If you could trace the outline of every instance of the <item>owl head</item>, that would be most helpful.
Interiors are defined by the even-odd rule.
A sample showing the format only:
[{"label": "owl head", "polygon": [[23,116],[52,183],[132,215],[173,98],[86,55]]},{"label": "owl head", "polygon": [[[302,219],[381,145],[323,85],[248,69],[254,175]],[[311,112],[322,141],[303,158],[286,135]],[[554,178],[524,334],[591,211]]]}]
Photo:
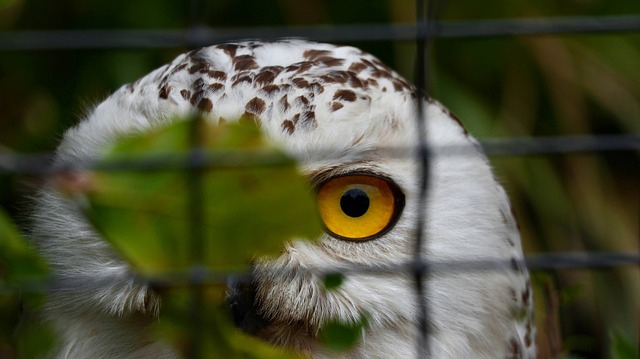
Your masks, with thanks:
[{"label": "owl head", "polygon": [[[228,299],[240,328],[269,342],[301,350],[315,357],[389,358],[415,356],[418,333],[419,299],[428,302],[428,345],[434,358],[534,358],[535,352],[530,310],[531,296],[528,274],[524,268],[479,271],[465,270],[432,272],[425,276],[425,298],[417,298],[414,276],[407,265],[416,257],[416,235],[419,231],[424,239],[420,255],[433,264],[482,260],[519,261],[523,258],[520,239],[507,196],[495,178],[479,144],[447,109],[422,93],[372,55],[352,47],[291,40],[266,43],[257,41],[223,44],[192,51],[119,90],[95,108],[88,118],[66,133],[57,153],[58,163],[100,157],[106,147],[118,137],[164,125],[173,119],[197,112],[212,123],[221,125],[241,119],[256,122],[266,137],[299,160],[299,168],[315,190],[326,232],[311,241],[293,238],[277,258],[256,259],[250,279],[230,285]],[[60,276],[113,275],[123,278],[112,286],[71,302],[84,311],[66,310],[71,294],[52,299],[50,316],[87,320],[91,308],[113,317],[147,309],[152,295],[146,285],[131,279],[129,266],[121,261],[66,201],[45,187],[41,194],[36,239]],[[321,347],[317,335],[330,320],[356,324],[366,318],[361,340],[351,351],[337,354]],[[327,291],[317,270],[394,267],[400,270],[380,273],[373,270],[348,272],[338,289]],[[420,200],[420,166],[417,160],[421,137],[429,146],[427,199]],[[425,121],[424,130],[420,131],[416,120]]]}]

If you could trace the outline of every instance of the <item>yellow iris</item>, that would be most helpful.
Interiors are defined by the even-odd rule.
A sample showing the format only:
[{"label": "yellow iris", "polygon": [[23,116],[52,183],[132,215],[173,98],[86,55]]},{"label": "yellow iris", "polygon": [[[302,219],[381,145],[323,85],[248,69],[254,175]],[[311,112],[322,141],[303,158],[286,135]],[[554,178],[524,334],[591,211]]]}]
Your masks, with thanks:
[{"label": "yellow iris", "polygon": [[367,240],[375,238],[383,234],[394,225],[404,207],[404,196],[395,183],[388,179],[371,175],[358,173],[335,177],[321,184],[317,196],[320,214],[326,228],[331,234],[340,239],[355,240]]}]

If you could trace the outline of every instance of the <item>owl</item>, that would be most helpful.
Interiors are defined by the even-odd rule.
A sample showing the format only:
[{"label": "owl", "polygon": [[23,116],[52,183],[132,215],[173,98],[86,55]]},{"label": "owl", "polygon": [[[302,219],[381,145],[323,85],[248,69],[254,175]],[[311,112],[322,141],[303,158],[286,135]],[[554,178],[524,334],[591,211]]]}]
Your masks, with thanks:
[{"label": "owl", "polygon": [[[480,145],[445,107],[422,93],[377,58],[356,48],[296,40],[282,40],[274,42],[251,41],[221,44],[188,52],[132,83],[122,87],[92,110],[85,119],[65,133],[54,160],[59,167],[102,157],[110,144],[126,135],[148,131],[195,112],[217,125],[248,118],[257,123],[265,137],[298,159],[300,171],[317,191],[318,206],[326,231],[313,241],[291,240],[277,258],[255,261],[250,281],[229,286],[228,301],[239,328],[274,345],[296,349],[312,358],[409,358],[415,356],[420,312],[412,273],[401,270],[383,274],[367,271],[350,273],[336,290],[326,291],[322,279],[302,269],[359,266],[401,266],[415,259],[416,223],[423,223],[421,256],[432,263],[493,260],[515,264],[511,267],[488,270],[437,271],[425,276],[425,299],[428,304],[428,347],[432,358],[535,358],[531,284],[526,268],[518,265],[523,258],[519,234],[506,193],[495,178]],[[53,356],[57,358],[176,358],[174,351],[151,336],[147,328],[157,315],[160,303],[150,286],[133,275],[133,270],[88,223],[75,204],[57,192],[51,180],[38,192],[33,217],[32,237],[58,278],[102,283],[83,290],[51,290],[42,313],[60,339]],[[331,352],[319,344],[318,333],[328,321],[356,322],[365,314],[368,321],[359,344],[344,353]],[[420,201],[420,166],[416,158],[421,137],[429,146],[428,197]],[[419,132],[415,119],[421,114],[426,124]]]}]

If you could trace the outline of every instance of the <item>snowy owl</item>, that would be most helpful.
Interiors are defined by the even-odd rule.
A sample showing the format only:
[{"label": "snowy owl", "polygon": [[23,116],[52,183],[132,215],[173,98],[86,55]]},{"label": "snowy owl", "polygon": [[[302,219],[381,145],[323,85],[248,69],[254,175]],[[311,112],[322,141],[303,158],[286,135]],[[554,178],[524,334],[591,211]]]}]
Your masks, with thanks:
[{"label": "snowy owl", "polygon": [[[437,262],[495,260],[514,263],[514,267],[497,270],[436,272],[427,277],[428,343],[432,358],[535,358],[531,287],[527,270],[519,266],[523,256],[517,227],[505,191],[496,180],[481,147],[456,118],[439,103],[421,94],[417,89],[375,57],[356,48],[296,40],[283,40],[275,42],[252,41],[222,44],[188,52],[133,83],[124,86],[93,109],[86,119],[66,132],[56,154],[56,164],[72,163],[81,159],[101,157],[108,145],[122,135],[148,130],[195,111],[216,125],[250,116],[267,138],[298,158],[300,171],[317,190],[318,208],[327,231],[314,241],[291,240],[276,259],[259,261],[253,266],[251,283],[229,288],[229,298],[241,329],[276,345],[294,348],[313,358],[410,358],[415,356],[419,311],[412,276],[405,272],[378,274],[366,272],[349,275],[338,289],[327,292],[320,278],[307,273],[293,274],[297,268],[391,265],[410,262],[414,257],[415,232],[419,202],[419,170],[415,154],[419,135],[428,140],[430,173],[422,253],[428,260]],[[132,271],[66,199],[45,183],[35,201],[33,237],[59,279],[105,280],[108,285],[81,292],[59,290],[50,292],[43,314],[60,338],[55,358],[174,358],[176,354],[146,331],[160,304],[151,288],[131,275]],[[318,331],[327,320],[356,321],[366,314],[368,320],[360,342],[346,353],[331,352],[319,345]],[[424,103],[425,133],[416,133],[417,101]]]}]

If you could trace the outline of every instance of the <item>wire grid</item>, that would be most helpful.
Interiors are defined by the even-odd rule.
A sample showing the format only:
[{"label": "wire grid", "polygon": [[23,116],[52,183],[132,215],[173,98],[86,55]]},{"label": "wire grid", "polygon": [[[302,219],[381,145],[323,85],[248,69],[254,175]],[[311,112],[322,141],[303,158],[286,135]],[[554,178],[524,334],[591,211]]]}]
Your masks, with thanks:
[{"label": "wire grid", "polygon": [[[190,25],[184,31],[166,30],[134,30],[7,32],[0,34],[0,51],[139,48],[196,47],[224,41],[244,39],[260,34],[260,38],[303,37],[319,41],[352,41],[415,40],[416,51],[414,84],[421,91],[428,93],[429,74],[427,65],[431,40],[437,37],[453,38],[574,33],[598,33],[640,31],[640,16],[581,17],[451,22],[440,22],[437,18],[440,0],[416,0],[417,19],[414,24],[380,24],[368,25],[312,26],[293,28],[268,27],[235,29],[214,29],[206,27],[201,19],[204,0],[191,0]],[[418,157],[420,169],[418,219],[415,230],[415,256],[412,262],[399,265],[351,266],[327,270],[322,268],[310,269],[314,274],[395,273],[402,271],[411,273],[414,279],[419,311],[417,348],[417,358],[429,357],[428,335],[429,305],[425,296],[428,274],[442,272],[451,273],[469,271],[502,270],[525,265],[531,269],[597,268],[640,265],[640,253],[601,252],[593,253],[564,253],[529,255],[521,264],[510,261],[480,260],[476,261],[430,262],[422,257],[421,249],[429,238],[424,238],[422,229],[426,221],[425,204],[428,197],[429,155],[427,140],[420,135]],[[236,274],[210,271],[202,266],[203,240],[202,225],[204,221],[202,205],[203,169],[229,166],[260,165],[278,165],[273,159],[265,158],[257,159],[238,156],[226,161],[206,155],[200,148],[199,130],[202,120],[192,121],[191,134],[192,149],[186,157],[148,157],[90,165],[93,170],[110,171],[183,169],[189,174],[189,207],[191,252],[194,265],[190,273],[170,273],[154,279],[154,283],[167,286],[188,283],[192,286],[191,335],[193,346],[188,353],[190,358],[198,358],[202,356],[203,325],[200,313],[204,304],[202,283],[218,283]],[[519,138],[485,140],[481,142],[487,155],[516,156],[585,152],[589,153],[621,150],[640,151],[640,134],[625,135],[552,137],[531,139]],[[49,166],[52,154],[22,155],[0,152],[0,174],[50,175],[57,170]],[[26,290],[78,289],[109,284],[93,280],[89,282],[56,280],[47,282],[35,282]],[[416,133],[424,133],[426,119],[422,101],[417,101]],[[393,155],[395,149],[388,149],[389,154]]]}]

